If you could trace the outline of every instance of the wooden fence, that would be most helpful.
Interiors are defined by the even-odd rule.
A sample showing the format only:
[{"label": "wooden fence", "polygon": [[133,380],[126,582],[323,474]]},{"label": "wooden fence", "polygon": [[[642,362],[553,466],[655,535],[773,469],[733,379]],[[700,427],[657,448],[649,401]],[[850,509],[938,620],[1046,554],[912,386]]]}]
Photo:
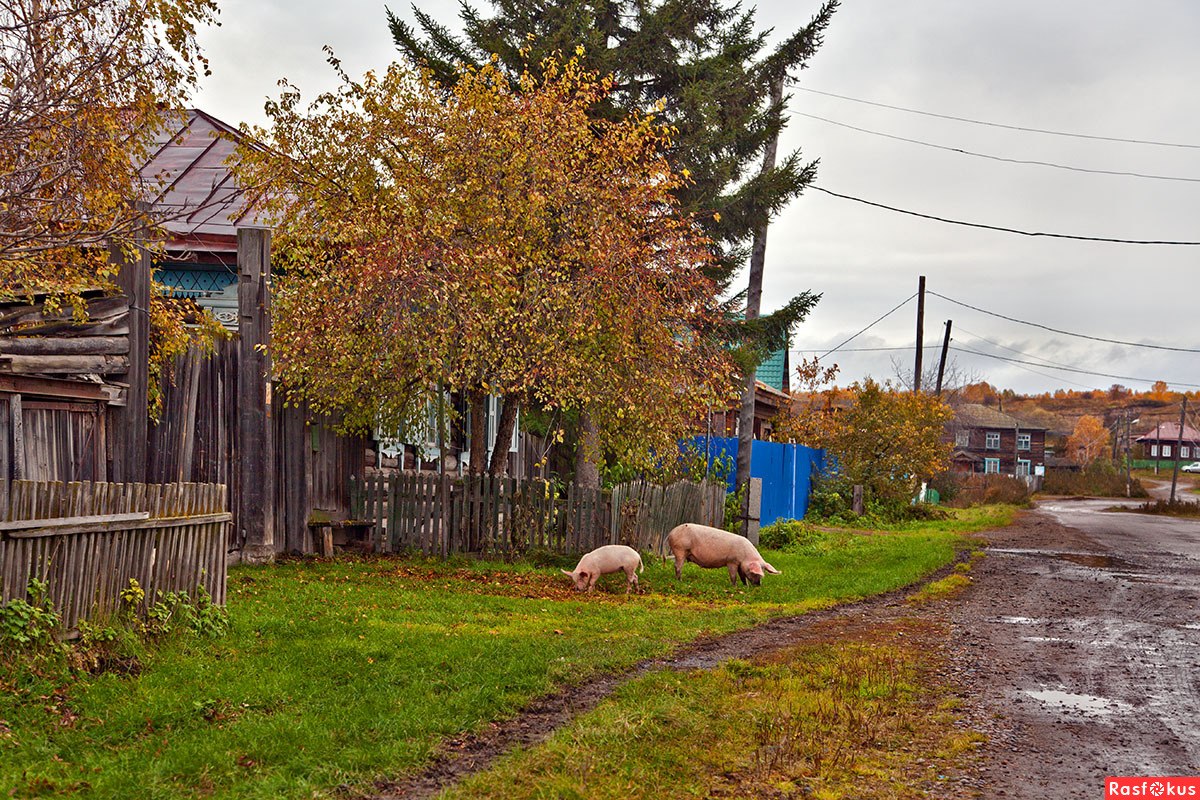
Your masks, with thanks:
[{"label": "wooden fence", "polygon": [[388,476],[377,475],[352,481],[351,505],[354,518],[371,524],[373,545],[381,551],[419,550],[427,554],[472,553],[506,557],[519,556],[534,548],[559,553],[582,553],[606,544],[624,543],[648,551],[661,552],[666,533],[678,523],[688,521],[719,525],[723,516],[724,485],[681,482],[665,488],[642,483],[626,484],[611,492],[578,488],[572,483],[561,493],[547,480],[482,477],[450,480],[434,475],[404,474]]},{"label": "wooden fence", "polygon": [[614,540],[645,552],[665,554],[665,539],[670,530],[682,523],[692,522],[719,528],[724,522],[725,483],[680,481],[664,486],[642,481],[634,481],[613,487],[612,502],[615,535]]},{"label": "wooden fence", "polygon": [[159,592],[184,591],[193,596],[201,585],[217,604],[224,604],[226,585],[226,530],[232,515],[226,511],[226,487],[213,484],[118,484],[114,483],[13,481],[8,505],[0,522],[0,602],[25,597],[31,578],[47,582],[49,596],[67,629],[75,627],[80,619],[116,610],[120,593],[133,578],[145,590],[147,602],[153,602]]}]

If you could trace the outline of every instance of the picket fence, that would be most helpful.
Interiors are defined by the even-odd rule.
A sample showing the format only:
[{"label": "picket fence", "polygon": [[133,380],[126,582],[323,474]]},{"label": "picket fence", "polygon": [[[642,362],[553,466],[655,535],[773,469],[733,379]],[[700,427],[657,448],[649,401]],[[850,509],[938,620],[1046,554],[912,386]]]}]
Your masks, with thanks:
[{"label": "picket fence", "polygon": [[374,549],[383,552],[414,550],[433,555],[468,553],[508,558],[521,556],[534,549],[563,554],[582,553],[606,544],[624,543],[644,551],[662,553],[666,534],[676,525],[686,521],[719,526],[723,518],[724,485],[681,482],[665,487],[642,482],[623,484],[609,491],[559,485],[540,479],[521,480],[488,476],[449,480],[436,475],[396,474],[351,479],[351,509],[356,519],[370,524]]},{"label": "picket fence", "polygon": [[48,597],[68,629],[76,627],[79,620],[116,611],[121,593],[134,578],[146,593],[146,602],[153,602],[160,593],[187,592],[193,596],[201,585],[217,605],[225,602],[227,562],[227,530],[232,516],[226,509],[226,486],[218,484],[132,484],[77,482],[15,481],[11,482],[8,507],[0,512],[0,604],[24,597],[33,578],[48,584]]}]

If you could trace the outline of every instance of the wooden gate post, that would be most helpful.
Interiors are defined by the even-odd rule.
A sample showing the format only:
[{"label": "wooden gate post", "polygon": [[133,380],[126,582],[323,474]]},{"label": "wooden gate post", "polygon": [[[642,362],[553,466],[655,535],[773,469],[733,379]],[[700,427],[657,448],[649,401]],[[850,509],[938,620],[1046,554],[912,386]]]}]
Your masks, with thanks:
[{"label": "wooden gate post", "polygon": [[759,532],[761,517],[762,491],[762,478],[751,478],[748,485],[748,496],[746,506],[747,511],[746,524],[746,536],[753,545],[757,546],[759,541]]},{"label": "wooden gate post", "polygon": [[142,228],[137,231],[138,246],[136,255],[132,256],[122,248],[114,246],[110,251],[110,259],[119,265],[117,283],[128,299],[129,371],[126,376],[128,387],[125,406],[112,409],[113,428],[110,435],[112,468],[109,477],[113,482],[142,483],[146,482],[148,455],[148,379],[151,260],[149,252],[139,244],[145,234]]},{"label": "wooden gate post", "polygon": [[248,563],[270,563],[275,555],[274,536],[275,456],[272,428],[272,404],[268,347],[270,339],[270,316],[268,282],[270,271],[270,229],[247,226],[237,230],[239,281],[238,467],[239,475],[238,527],[242,544],[242,560]]}]

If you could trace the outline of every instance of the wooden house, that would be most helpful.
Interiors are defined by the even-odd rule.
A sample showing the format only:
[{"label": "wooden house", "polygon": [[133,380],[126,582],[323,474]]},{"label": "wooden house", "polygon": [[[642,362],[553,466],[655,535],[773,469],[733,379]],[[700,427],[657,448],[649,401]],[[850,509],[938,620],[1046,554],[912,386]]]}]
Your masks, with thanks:
[{"label": "wooden house", "polygon": [[1187,463],[1200,460],[1200,432],[1185,423],[1180,436],[1180,425],[1176,422],[1164,422],[1157,425],[1135,439],[1140,449],[1140,457],[1148,460],[1177,461]]},{"label": "wooden house", "polygon": [[945,432],[945,440],[953,444],[952,456],[953,470],[961,473],[994,474],[1021,477],[1043,475],[1045,468],[1045,447],[1046,429],[983,405],[966,403],[955,408],[955,415]]}]

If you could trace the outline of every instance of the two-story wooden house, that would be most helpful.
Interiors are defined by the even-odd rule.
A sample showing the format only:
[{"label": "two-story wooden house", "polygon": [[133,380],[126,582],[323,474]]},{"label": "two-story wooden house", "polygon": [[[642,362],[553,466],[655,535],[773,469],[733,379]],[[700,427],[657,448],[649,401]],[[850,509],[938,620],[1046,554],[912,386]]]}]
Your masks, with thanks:
[{"label": "two-story wooden house", "polygon": [[962,404],[955,409],[955,417],[947,427],[946,439],[953,444],[952,460],[954,471],[962,473],[995,474],[1019,477],[1044,474],[1046,428],[1019,419],[1013,416],[980,404]]}]

